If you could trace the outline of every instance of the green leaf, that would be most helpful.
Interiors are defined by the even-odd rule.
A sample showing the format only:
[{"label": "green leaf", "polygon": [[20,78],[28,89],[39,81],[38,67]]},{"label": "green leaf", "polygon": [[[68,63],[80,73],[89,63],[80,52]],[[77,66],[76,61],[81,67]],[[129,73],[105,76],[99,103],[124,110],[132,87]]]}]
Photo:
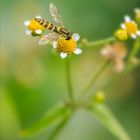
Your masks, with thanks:
[{"label": "green leaf", "polygon": [[66,116],[71,112],[70,109],[66,108],[64,104],[60,103],[62,104],[59,104],[46,113],[43,118],[39,120],[36,124],[29,128],[25,129],[20,132],[20,136],[25,137],[36,134],[43,131],[44,130],[45,130],[51,126],[58,123],[62,121],[65,117]]},{"label": "green leaf", "polygon": [[94,115],[101,123],[103,125],[113,134],[117,137],[118,137],[119,140],[130,140],[130,138],[120,123],[114,116],[110,110],[103,104],[102,104],[95,102],[94,103],[92,109],[92,113],[94,113]]}]

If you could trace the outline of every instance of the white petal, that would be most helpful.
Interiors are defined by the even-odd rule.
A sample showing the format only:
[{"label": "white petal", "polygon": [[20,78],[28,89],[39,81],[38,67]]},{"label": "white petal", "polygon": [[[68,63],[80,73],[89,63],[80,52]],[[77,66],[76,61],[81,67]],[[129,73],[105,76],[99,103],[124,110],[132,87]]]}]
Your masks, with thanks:
[{"label": "white petal", "polygon": [[30,25],[30,21],[28,20],[24,22],[24,25],[28,27]]},{"label": "white petal", "polygon": [[37,18],[43,18],[39,15],[37,16],[35,17]]},{"label": "white petal", "polygon": [[124,18],[125,22],[130,22],[131,20],[131,19],[127,14]]},{"label": "white petal", "polygon": [[138,32],[137,30],[137,35],[140,36],[140,29]]},{"label": "white petal", "polygon": [[121,26],[122,29],[126,29],[125,24],[122,23]]},{"label": "white petal", "polygon": [[53,48],[57,48],[58,47],[57,44],[58,44],[57,41],[54,41],[52,45],[53,45]]},{"label": "white petal", "polygon": [[135,34],[131,34],[131,37],[134,39],[136,39],[136,35]]},{"label": "white petal", "polygon": [[75,41],[78,41],[80,39],[80,35],[75,33],[76,34],[72,34],[74,35],[72,36]]},{"label": "white petal", "polygon": [[82,50],[80,48],[76,48],[74,52],[76,55],[77,53],[77,55],[82,53]]},{"label": "white petal", "polygon": [[27,30],[24,32],[28,35],[31,35],[32,31],[31,30]]},{"label": "white petal", "polygon": [[134,11],[136,14],[140,12],[140,9],[139,8],[135,8]]},{"label": "white petal", "polygon": [[38,34],[42,34],[42,30],[38,29],[40,30],[36,30],[35,33]]},{"label": "white petal", "polygon": [[67,57],[67,53],[61,52],[60,55],[62,59],[66,58]]}]

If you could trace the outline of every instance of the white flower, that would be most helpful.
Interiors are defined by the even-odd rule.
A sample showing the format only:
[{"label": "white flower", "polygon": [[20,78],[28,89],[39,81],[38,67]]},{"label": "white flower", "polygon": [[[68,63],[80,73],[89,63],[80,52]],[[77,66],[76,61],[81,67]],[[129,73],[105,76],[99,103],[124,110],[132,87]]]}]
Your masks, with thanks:
[{"label": "white flower", "polygon": [[[60,57],[63,59],[67,57],[67,56],[72,54],[76,54],[78,55],[82,53],[82,50],[79,48],[77,48],[77,41],[78,41],[80,37],[79,34],[73,34],[71,39],[67,40],[64,37],[60,36],[54,36],[54,34],[49,35],[51,36],[45,35],[44,35],[40,41],[39,45],[40,43],[40,45],[48,43],[50,40],[51,45],[52,43],[53,48],[57,50],[60,54]],[[40,32],[35,32],[38,33]]]},{"label": "white flower", "polygon": [[128,35],[129,36],[133,39],[136,39],[139,34],[140,36],[140,31],[138,30],[138,26],[136,22],[132,20],[131,19],[130,17],[126,15],[124,18],[124,23],[121,24],[121,28],[126,31],[126,32]]}]

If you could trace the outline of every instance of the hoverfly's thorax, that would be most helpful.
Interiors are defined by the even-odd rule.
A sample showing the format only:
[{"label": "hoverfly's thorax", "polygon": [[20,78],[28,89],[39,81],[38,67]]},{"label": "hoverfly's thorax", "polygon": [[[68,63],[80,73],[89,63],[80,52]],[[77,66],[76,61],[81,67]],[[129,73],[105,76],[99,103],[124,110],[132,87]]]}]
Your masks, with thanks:
[{"label": "hoverfly's thorax", "polygon": [[60,28],[60,32],[63,34],[68,35],[69,33],[69,31],[65,28]]},{"label": "hoverfly's thorax", "polygon": [[66,40],[72,39],[71,38],[73,33],[68,30],[65,28],[60,28],[60,33],[65,36]]}]

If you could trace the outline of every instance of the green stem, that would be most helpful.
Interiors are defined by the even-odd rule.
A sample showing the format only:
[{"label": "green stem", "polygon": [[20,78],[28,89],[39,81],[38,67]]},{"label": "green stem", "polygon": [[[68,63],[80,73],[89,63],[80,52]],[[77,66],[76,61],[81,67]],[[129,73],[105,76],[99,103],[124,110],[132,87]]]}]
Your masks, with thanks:
[{"label": "green stem", "polygon": [[98,79],[102,73],[110,63],[110,60],[107,60],[99,70],[92,79],[87,86],[83,91],[81,94],[82,95],[86,94],[87,93],[88,93],[91,88],[95,83]]},{"label": "green stem", "polygon": [[[96,92],[101,89],[108,86],[109,85],[114,84],[119,82],[121,76],[121,80],[122,79],[132,71],[136,68],[140,66],[140,61],[137,65],[133,65],[130,67],[129,68],[127,67],[119,77],[115,75],[111,77],[107,80],[106,81],[104,84],[98,86],[94,91],[95,92]],[[91,98],[93,95],[94,94],[88,94],[86,98],[87,100]]]},{"label": "green stem", "polygon": [[47,140],[55,140],[58,136],[67,123],[71,117],[72,114],[68,114],[70,115],[65,118],[64,119],[61,123],[60,121],[60,124],[55,128],[53,132],[49,137]]},{"label": "green stem", "polygon": [[68,58],[70,57],[66,58],[66,69],[67,83],[68,89],[69,97],[72,103],[74,103],[74,99],[72,85],[71,78],[70,65],[70,58]]},{"label": "green stem", "polygon": [[83,44],[89,47],[92,46],[100,46],[105,44],[110,43],[115,41],[115,38],[114,37],[111,37],[101,40],[90,42],[86,41],[86,40],[82,42]]},{"label": "green stem", "polygon": [[128,64],[130,62],[132,57],[135,56],[140,49],[140,42],[139,37],[134,43],[133,47],[128,57],[127,62]]}]

